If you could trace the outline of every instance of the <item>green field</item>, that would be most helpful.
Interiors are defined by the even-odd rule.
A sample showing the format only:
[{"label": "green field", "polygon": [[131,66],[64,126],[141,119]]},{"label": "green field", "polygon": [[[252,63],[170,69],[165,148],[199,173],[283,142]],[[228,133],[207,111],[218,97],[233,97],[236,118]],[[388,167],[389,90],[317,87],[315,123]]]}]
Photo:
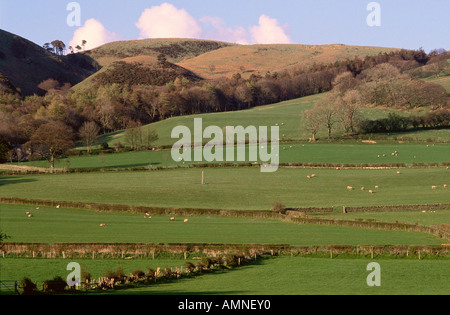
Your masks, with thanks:
[{"label": "green field", "polygon": [[[175,222],[170,222],[169,217],[161,216],[154,216],[150,219],[142,215],[123,213],[102,213],[86,210],[62,209],[41,207],[36,211],[34,207],[26,206],[0,204],[1,229],[7,234],[11,236],[10,242],[40,242],[47,243],[64,242],[71,243],[86,242],[105,243],[109,242],[128,243],[193,243],[264,244],[321,245],[331,244],[336,245],[363,245],[367,244],[392,245],[410,245],[441,244],[443,240],[427,234],[414,232],[372,230],[365,230],[360,228],[314,225],[302,225],[266,219],[249,219],[214,216],[204,216],[188,217],[190,222],[184,223],[184,217],[178,217]],[[33,217],[29,218],[24,214],[28,211],[32,213]],[[106,223],[106,227],[99,226]]]},{"label": "green field", "polygon": [[[245,266],[235,270],[216,274],[203,275],[192,279],[187,279],[133,289],[106,292],[107,294],[154,295],[293,295],[381,295],[386,294],[397,295],[448,295],[450,291],[450,284],[448,280],[449,260],[377,259],[371,260],[363,258],[359,259],[352,259],[340,258],[335,259],[317,258],[287,257],[281,257],[264,259],[256,264]],[[9,280],[25,274],[39,283],[52,278],[56,275],[66,278],[67,274],[66,267],[69,260],[57,259],[37,259],[5,258],[2,272]],[[114,270],[121,265],[126,273],[139,269],[145,271],[147,267],[179,267],[184,265],[185,260],[147,260],[143,259],[129,260],[98,260],[78,259],[82,269],[90,272],[93,277],[103,276],[107,270]],[[379,262],[381,270],[381,287],[368,287],[366,279],[370,272],[366,270],[367,265],[372,261]]]},{"label": "green field", "polygon": [[[0,196],[65,201],[74,201],[163,207],[182,208],[230,209],[239,210],[269,210],[274,202],[280,202],[291,208],[307,207],[355,206],[450,203],[448,188],[442,187],[449,182],[449,170],[443,167],[412,169],[402,169],[400,175],[393,169],[370,170],[300,169],[283,168],[274,173],[261,173],[259,167],[250,168],[232,168],[180,169],[157,171],[97,173],[82,173],[50,175],[0,176]],[[202,170],[205,172],[206,185],[201,185]],[[381,188],[370,195],[368,191],[376,186]],[[349,185],[355,188],[354,192],[346,190]],[[311,180],[306,177],[314,173],[316,177]],[[360,187],[365,187],[366,191],[360,191]],[[432,189],[433,184],[439,188]]]},{"label": "green field", "polygon": [[[387,164],[404,163],[409,166],[415,163],[450,163],[450,144],[430,144],[424,143],[416,144],[392,142],[385,141],[375,144],[362,143],[361,141],[346,141],[341,143],[281,143],[279,147],[279,155],[280,163],[331,163],[354,164]],[[59,160],[54,166],[61,168],[66,167],[69,160],[69,168],[110,168],[155,167],[186,166],[199,163],[194,160],[194,151],[192,151],[192,161],[183,163],[179,161],[174,161],[171,156],[171,150],[163,150],[159,151],[144,151],[74,157]],[[49,167],[48,161],[32,161],[34,162],[18,163],[17,165]],[[246,162],[249,161],[247,145],[246,150]],[[398,150],[397,156],[391,154]],[[235,155],[238,150],[234,148]],[[216,161],[212,163],[222,163]]]},{"label": "green field", "polygon": [[[280,142],[287,140],[293,141],[300,140],[302,141],[310,139],[311,135],[304,127],[302,116],[305,110],[311,109],[315,103],[324,98],[326,93],[291,100],[269,105],[255,107],[245,110],[229,112],[213,113],[175,117],[144,126],[144,129],[150,128],[158,132],[159,140],[154,143],[155,146],[171,146],[179,139],[172,139],[171,136],[173,128],[179,126],[186,126],[191,130],[193,138],[194,118],[202,118],[203,128],[210,126],[218,126],[221,128],[228,126],[275,126],[277,123],[279,127]],[[396,109],[376,108],[367,107],[362,109],[361,115],[368,119],[377,119],[387,117],[389,113],[396,113],[403,116],[408,116],[414,114],[423,115],[426,110],[421,108],[413,110],[404,111]],[[100,136],[97,140],[97,144],[107,142],[111,148],[117,141],[126,144],[124,137],[125,131],[118,131]],[[335,124],[332,136],[339,137],[343,135],[343,130],[339,124]],[[317,135],[318,138],[326,139],[328,135],[327,131],[323,128]],[[421,131],[412,134],[419,134],[423,131]],[[204,143],[210,140],[205,138]],[[450,135],[448,129],[446,135]]]},{"label": "green field", "polygon": [[[247,266],[232,272],[215,275],[209,275],[194,279],[165,284],[158,286],[129,290],[126,294],[162,294],[239,295],[364,295],[380,295],[413,294],[424,295],[443,294],[450,294],[450,284],[448,280],[449,260],[430,261],[406,260],[331,259],[288,257],[281,257],[276,259],[265,260],[257,266]],[[381,287],[369,287],[365,281],[369,273],[366,269],[367,265],[373,261],[379,262],[381,269]]]},{"label": "green field", "polygon": [[424,212],[420,211],[396,212],[370,212],[338,214],[337,213],[321,215],[321,217],[326,218],[333,218],[347,220],[363,219],[364,220],[375,220],[385,222],[402,222],[412,224],[419,224],[428,226],[433,225],[448,224],[450,221],[450,211],[446,210],[439,210],[433,211],[429,210]]}]

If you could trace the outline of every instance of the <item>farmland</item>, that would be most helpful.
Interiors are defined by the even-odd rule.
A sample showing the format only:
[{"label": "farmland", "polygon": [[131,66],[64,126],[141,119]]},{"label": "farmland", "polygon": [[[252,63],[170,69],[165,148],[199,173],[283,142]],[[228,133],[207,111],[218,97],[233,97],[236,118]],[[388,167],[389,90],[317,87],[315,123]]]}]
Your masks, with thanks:
[{"label": "farmland", "polygon": [[[121,266],[126,274],[141,270],[167,268],[163,273],[147,272],[139,285],[116,291],[83,291],[88,294],[218,294],[244,295],[259,294],[289,295],[328,294],[448,294],[450,224],[450,130],[444,124],[436,126],[426,116],[431,113],[445,121],[445,91],[449,92],[448,71],[439,76],[428,74],[433,65],[421,66],[416,53],[387,48],[334,45],[240,45],[201,40],[160,39],[110,43],[78,56],[104,67],[96,76],[112,71],[118,61],[144,66],[155,70],[155,83],[169,67],[181,66],[199,77],[192,82],[173,77],[156,88],[151,82],[93,87],[95,74],[68,91],[57,88],[40,97],[30,97],[10,105],[0,104],[5,123],[0,130],[12,140],[16,136],[21,145],[14,146],[2,138],[3,161],[10,161],[0,165],[0,248],[1,280],[21,281],[25,276],[40,284],[56,276],[65,277],[67,262],[76,261],[96,279]],[[234,161],[174,160],[171,155],[173,128],[181,126],[194,130],[194,118],[202,118],[203,127],[215,126],[223,131],[226,126],[279,126],[279,168],[273,173],[262,172],[267,161],[250,160],[248,143],[244,160],[238,162],[234,145]],[[439,91],[440,97],[399,105],[365,94],[376,64],[381,74],[398,73],[393,82],[385,82],[385,88],[395,86],[399,95],[413,83],[427,91]],[[344,111],[354,101],[358,110],[354,122],[422,117],[423,121],[409,120],[402,132],[366,132],[349,125]],[[56,154],[55,173],[49,166],[48,144],[42,142],[53,119],[57,123],[65,119],[74,130],[72,138],[62,139],[60,154]],[[317,134],[304,114],[327,104],[333,94],[335,120],[329,134],[322,114]],[[375,260],[382,266],[382,287],[370,288],[366,283],[367,265]],[[283,89],[295,91],[327,67],[321,75],[323,82],[296,99],[281,94]],[[130,132],[156,131],[158,140],[140,146],[130,145]],[[408,72],[380,62],[396,64],[395,55],[382,54],[395,51],[403,59],[399,66],[411,66],[420,76],[403,77]],[[81,136],[82,127],[94,122],[93,151],[88,153],[87,138]],[[341,70],[355,90],[340,91]],[[354,57],[366,58],[363,71],[348,72],[354,66],[363,66]],[[111,80],[123,73],[110,72]],[[268,105],[267,99],[277,99]]]}]

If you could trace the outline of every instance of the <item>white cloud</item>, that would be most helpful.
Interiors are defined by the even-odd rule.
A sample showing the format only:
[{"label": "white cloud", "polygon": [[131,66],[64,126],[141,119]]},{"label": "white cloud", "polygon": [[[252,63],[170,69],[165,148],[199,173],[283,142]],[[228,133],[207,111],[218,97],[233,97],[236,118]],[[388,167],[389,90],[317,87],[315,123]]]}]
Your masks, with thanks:
[{"label": "white cloud", "polygon": [[206,25],[212,27],[212,31],[206,32],[205,37],[213,40],[217,40],[234,43],[240,44],[244,45],[249,44],[249,35],[246,29],[240,26],[232,27],[234,28],[227,27],[225,22],[223,19],[215,17],[205,17],[199,20]]},{"label": "white cloud", "polygon": [[140,31],[141,36],[145,38],[199,38],[202,33],[202,29],[195,18],[193,18],[185,9],[178,9],[170,3],[164,3],[159,6],[155,6],[144,11],[136,24],[137,27]]},{"label": "white cloud", "polygon": [[281,26],[277,20],[265,15],[261,15],[259,19],[259,25],[251,27],[250,31],[252,39],[252,42],[259,44],[287,44],[292,43],[290,37],[286,33],[286,27]]},{"label": "white cloud", "polygon": [[102,23],[95,19],[90,19],[85,22],[84,26],[77,29],[74,33],[73,39],[70,41],[69,46],[76,47],[77,45],[81,46],[84,39],[87,42],[85,48],[86,50],[93,49],[109,42],[120,40],[120,36],[108,30],[104,27]]}]

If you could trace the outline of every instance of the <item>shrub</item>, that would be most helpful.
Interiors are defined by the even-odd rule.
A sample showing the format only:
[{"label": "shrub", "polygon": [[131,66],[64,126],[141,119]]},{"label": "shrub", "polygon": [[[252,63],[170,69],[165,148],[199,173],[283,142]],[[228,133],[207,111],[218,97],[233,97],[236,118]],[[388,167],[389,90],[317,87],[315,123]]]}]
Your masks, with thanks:
[{"label": "shrub", "polygon": [[145,275],[144,271],[140,270],[135,270],[131,273],[134,277],[139,278],[143,278]]},{"label": "shrub", "polygon": [[109,278],[110,279],[123,279],[125,276],[125,274],[122,266],[118,266],[116,270],[110,270],[106,271],[105,277]]},{"label": "shrub", "polygon": [[190,262],[186,261],[184,265],[185,265],[186,272],[190,273],[194,271],[195,270],[195,266]]},{"label": "shrub", "polygon": [[44,281],[43,286],[44,293],[48,291],[54,293],[63,293],[67,285],[66,281],[61,278],[62,277],[57,276],[52,280],[48,280]]},{"label": "shrub", "polygon": [[276,202],[272,204],[271,211],[276,213],[285,214],[286,212],[285,204],[284,206],[282,203]]},{"label": "shrub", "polygon": [[20,284],[23,290],[23,294],[26,295],[31,295],[36,293],[37,292],[37,288],[36,284],[32,282],[29,278],[26,277],[21,280]]}]

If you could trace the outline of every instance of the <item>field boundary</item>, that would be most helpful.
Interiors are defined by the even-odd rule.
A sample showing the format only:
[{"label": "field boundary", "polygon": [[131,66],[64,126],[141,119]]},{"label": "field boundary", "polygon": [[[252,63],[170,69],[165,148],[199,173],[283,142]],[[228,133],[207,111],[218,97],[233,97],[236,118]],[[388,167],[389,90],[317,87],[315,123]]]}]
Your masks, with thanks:
[{"label": "field boundary", "polygon": [[375,206],[353,207],[343,207],[343,213],[367,212],[388,212],[411,211],[419,211],[450,210],[450,203],[446,203],[442,204],[438,204],[416,205],[401,205]]},{"label": "field boundary", "polygon": [[94,259],[109,258],[134,258],[151,257],[155,260],[155,255],[166,253],[184,255],[184,259],[187,260],[187,255],[205,255],[209,257],[216,257],[220,255],[241,255],[247,258],[263,255],[333,255],[344,254],[360,256],[375,255],[412,256],[439,256],[447,257],[450,253],[450,244],[446,245],[336,245],[310,246],[296,246],[285,244],[217,244],[195,243],[175,243],[165,244],[143,243],[56,243],[52,244],[42,243],[3,243],[1,249],[3,256],[8,255],[35,258],[90,258]]},{"label": "field boundary", "polygon": [[[81,168],[56,168],[52,170],[45,167],[21,166],[6,164],[0,164],[0,174],[7,175],[25,175],[48,174],[92,173],[99,172],[127,172],[150,171],[157,171],[181,169],[200,168],[223,168],[260,167],[260,163],[252,163],[247,162],[243,163],[211,163],[189,164],[185,166],[176,165],[167,167],[161,166],[152,166],[120,167],[103,167]],[[405,163],[320,163],[298,162],[289,162],[285,163],[279,163],[279,168],[294,168],[317,169],[361,169],[366,170],[386,169],[419,168],[442,167],[446,167],[450,166],[450,162],[414,163],[408,165]]]},{"label": "field boundary", "polygon": [[[0,203],[56,207],[82,209],[88,209],[101,212],[114,212],[146,213],[154,215],[172,215],[189,216],[212,215],[247,218],[262,218],[273,219],[300,224],[316,224],[386,230],[427,233],[438,237],[444,239],[450,240],[450,232],[448,226],[444,224],[439,226],[437,225],[428,226],[416,224],[395,222],[384,222],[373,220],[357,220],[331,219],[321,218],[309,215],[313,213],[323,213],[330,212],[332,208],[299,208],[295,211],[289,210],[284,214],[267,210],[231,210],[209,209],[181,209],[124,205],[91,203],[67,201],[58,201],[0,197]],[[433,210],[440,209],[450,210],[450,204],[438,204],[436,205],[405,205],[406,211],[417,211],[431,207]],[[360,209],[368,211],[368,209],[381,209],[386,207],[352,207],[354,209]],[[402,205],[396,206],[386,206],[387,209],[391,208],[399,209]]]}]

